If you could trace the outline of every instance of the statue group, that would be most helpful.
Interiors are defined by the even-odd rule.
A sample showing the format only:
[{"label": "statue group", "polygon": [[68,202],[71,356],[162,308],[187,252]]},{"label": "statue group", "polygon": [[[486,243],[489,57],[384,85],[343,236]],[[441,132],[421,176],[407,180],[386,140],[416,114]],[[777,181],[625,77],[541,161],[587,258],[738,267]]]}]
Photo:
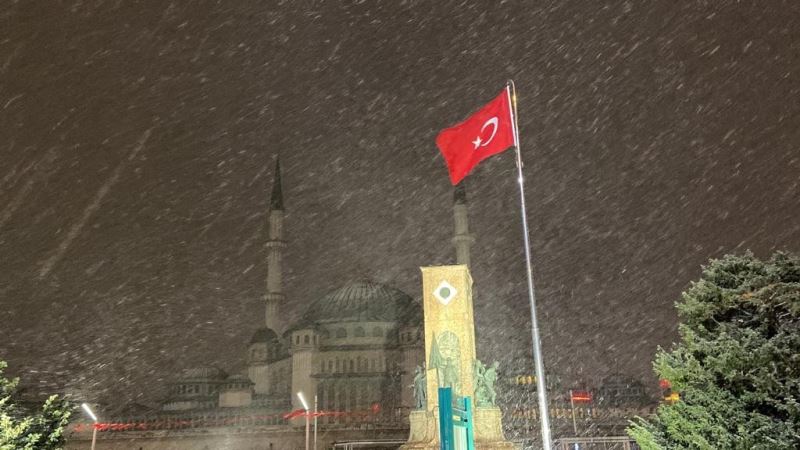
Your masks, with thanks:
[{"label": "statue group", "polygon": [[485,406],[496,406],[496,396],[495,383],[497,380],[497,371],[499,367],[499,362],[495,361],[492,365],[487,368],[481,361],[476,359],[474,362],[474,368],[473,377],[474,375],[475,398],[476,406],[480,407]]},{"label": "statue group", "polygon": [[444,331],[438,337],[434,335],[430,355],[428,368],[437,370],[437,378],[439,387],[448,387],[452,388],[455,395],[461,395],[461,377],[459,365],[460,357],[460,351],[459,340],[455,333],[448,331]]},{"label": "statue group", "polygon": [[[495,361],[492,365],[488,367],[479,360],[474,360],[474,377],[473,384],[475,388],[474,397],[476,406],[483,407],[496,406],[496,399],[497,395],[495,385],[498,375],[499,362]],[[425,368],[421,366],[417,366],[415,370],[415,375],[411,386],[414,396],[416,409],[425,409],[427,400],[426,381],[426,372]],[[448,379],[446,370],[440,387],[453,387],[453,381]]]},{"label": "statue group", "polygon": [[415,374],[412,387],[415,401],[415,409],[425,409],[427,400],[426,381],[426,372],[424,368],[418,365],[415,370]]}]

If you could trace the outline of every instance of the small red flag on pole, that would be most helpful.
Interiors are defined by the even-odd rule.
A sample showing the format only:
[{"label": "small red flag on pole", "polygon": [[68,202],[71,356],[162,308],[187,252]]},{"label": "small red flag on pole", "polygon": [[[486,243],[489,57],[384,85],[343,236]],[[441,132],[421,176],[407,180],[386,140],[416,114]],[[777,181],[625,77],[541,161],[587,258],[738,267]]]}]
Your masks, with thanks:
[{"label": "small red flag on pole", "polygon": [[464,121],[452,127],[442,130],[436,138],[436,142],[447,164],[452,185],[457,185],[481,161],[495,154],[502,152],[515,145],[514,122],[511,112],[509,88],[506,88],[494,99]]},{"label": "small red flag on pole", "polygon": [[591,392],[583,390],[571,390],[570,393],[572,402],[590,402],[593,400]]}]

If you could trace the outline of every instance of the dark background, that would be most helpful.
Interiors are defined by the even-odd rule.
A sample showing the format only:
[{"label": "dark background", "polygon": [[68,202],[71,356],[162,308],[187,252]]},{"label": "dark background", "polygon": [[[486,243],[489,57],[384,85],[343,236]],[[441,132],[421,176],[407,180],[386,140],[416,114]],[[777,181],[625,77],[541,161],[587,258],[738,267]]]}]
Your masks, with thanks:
[{"label": "dark background", "polygon": [[[190,365],[213,364],[232,370],[243,369],[245,344],[262,321],[266,269],[265,228],[274,157],[281,155],[286,209],[285,287],[288,317],[297,316],[308,303],[350,280],[369,277],[420,296],[419,266],[453,263],[451,189],[434,136],[493,98],[510,77],[517,83],[522,144],[545,361],[564,384],[597,382],[609,373],[622,372],[656,386],[649,364],[657,345],[668,345],[677,337],[674,303],[708,258],[748,249],[765,258],[776,249],[800,250],[800,58],[800,4],[793,2],[508,2],[392,1],[380,2],[42,1],[5,1],[0,17],[0,355],[34,395],[59,391],[116,408],[130,401],[157,402],[163,383]],[[522,239],[512,151],[485,161],[467,180],[471,227],[477,239],[472,251],[479,358],[500,359],[506,374],[532,373]],[[151,134],[137,154],[134,150],[147,129]]]}]

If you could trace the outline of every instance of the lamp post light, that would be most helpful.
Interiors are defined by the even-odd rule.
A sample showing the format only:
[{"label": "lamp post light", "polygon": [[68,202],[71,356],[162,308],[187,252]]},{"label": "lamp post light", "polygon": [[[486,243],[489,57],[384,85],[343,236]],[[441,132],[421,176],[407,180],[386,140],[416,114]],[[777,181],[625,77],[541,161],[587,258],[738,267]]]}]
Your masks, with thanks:
[{"label": "lamp post light", "polygon": [[[576,420],[575,406],[575,402],[592,402],[592,395],[590,391],[584,390],[574,390],[570,389],[569,392],[571,405],[572,415],[573,429],[576,439],[578,436],[578,432]],[[575,450],[579,450],[579,444],[575,442]]]},{"label": "lamp post light", "polygon": [[[578,433],[577,428],[575,410],[575,404],[574,400],[575,400],[574,394],[572,389],[570,389],[569,392],[571,405],[571,409],[573,426],[574,434],[576,438],[578,437]],[[576,442],[575,446],[575,450],[578,450],[579,448],[578,444]]]},{"label": "lamp post light", "polygon": [[91,450],[95,450],[97,432],[97,428],[98,420],[96,416],[91,409],[87,403],[82,403],[81,406],[86,413],[94,422],[93,426],[93,430],[91,446]]},{"label": "lamp post light", "polygon": [[309,406],[302,392],[298,392],[297,395],[305,411],[305,420],[306,424],[305,429],[305,449],[309,450],[310,427]]}]

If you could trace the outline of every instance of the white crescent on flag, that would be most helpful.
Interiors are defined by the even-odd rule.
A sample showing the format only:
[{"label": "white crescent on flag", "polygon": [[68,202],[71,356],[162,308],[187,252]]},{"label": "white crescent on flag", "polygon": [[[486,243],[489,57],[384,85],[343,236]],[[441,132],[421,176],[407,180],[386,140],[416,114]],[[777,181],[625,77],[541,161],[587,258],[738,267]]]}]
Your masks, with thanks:
[{"label": "white crescent on flag", "polygon": [[492,132],[488,140],[484,141],[483,142],[480,135],[476,137],[475,141],[472,142],[476,150],[480,147],[484,147],[488,145],[494,138],[497,132],[498,126],[498,117],[494,116],[487,120],[483,125],[480,130],[481,136],[488,125],[492,125]]}]

